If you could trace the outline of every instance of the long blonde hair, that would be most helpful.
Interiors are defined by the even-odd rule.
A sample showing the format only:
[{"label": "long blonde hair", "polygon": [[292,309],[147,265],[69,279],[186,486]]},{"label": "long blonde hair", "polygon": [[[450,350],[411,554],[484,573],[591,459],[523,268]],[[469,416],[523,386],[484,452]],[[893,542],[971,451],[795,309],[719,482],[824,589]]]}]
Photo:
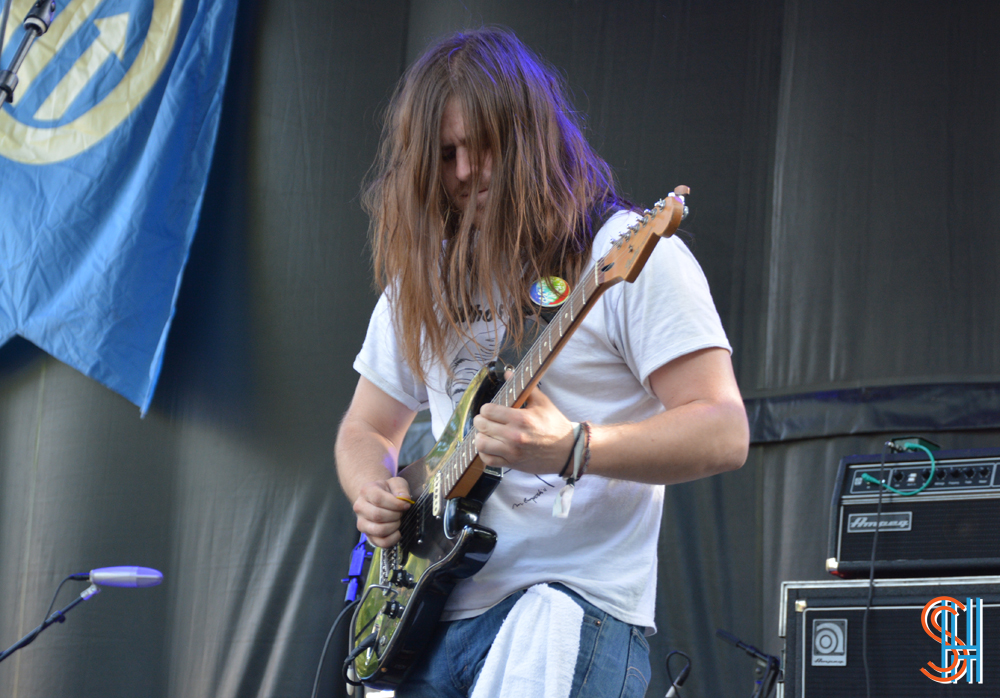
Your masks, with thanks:
[{"label": "long blonde hair", "polygon": [[[597,221],[620,204],[610,167],[597,155],[586,140],[561,78],[508,31],[490,28],[453,35],[432,46],[404,74],[393,95],[384,121],[382,140],[362,200],[369,217],[376,284],[390,293],[402,358],[421,381],[428,358],[448,367],[446,352],[454,335],[473,340],[464,324],[478,303],[501,320],[518,343],[529,304],[528,284],[554,274],[574,283],[586,268]],[[473,225],[475,197],[464,211],[453,208],[440,179],[440,127],[445,105],[454,98],[462,113],[469,153],[493,157],[488,199],[479,227]],[[474,168],[471,192],[478,191],[478,168]]]}]

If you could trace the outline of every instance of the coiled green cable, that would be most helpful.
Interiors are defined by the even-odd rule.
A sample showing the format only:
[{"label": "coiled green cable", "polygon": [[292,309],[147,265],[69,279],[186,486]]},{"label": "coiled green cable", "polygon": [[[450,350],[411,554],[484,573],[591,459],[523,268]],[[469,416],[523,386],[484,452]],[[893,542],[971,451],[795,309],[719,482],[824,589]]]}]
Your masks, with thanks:
[{"label": "coiled green cable", "polygon": [[923,484],[918,489],[910,491],[901,491],[886,483],[880,481],[876,478],[867,473],[862,474],[861,478],[865,481],[880,486],[893,493],[902,496],[913,496],[925,490],[934,480],[936,469],[936,462],[931,450],[921,444],[913,443],[904,443],[903,448],[913,451],[918,450],[924,451],[929,457],[931,466],[929,475]]}]

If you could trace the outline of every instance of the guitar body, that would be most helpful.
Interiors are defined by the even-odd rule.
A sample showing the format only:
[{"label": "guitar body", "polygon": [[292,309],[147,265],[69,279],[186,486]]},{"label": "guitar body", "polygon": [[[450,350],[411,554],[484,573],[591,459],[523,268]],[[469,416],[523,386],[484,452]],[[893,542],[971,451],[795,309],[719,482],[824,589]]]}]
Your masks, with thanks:
[{"label": "guitar body", "polygon": [[378,637],[374,646],[358,656],[354,663],[356,675],[368,685],[377,688],[396,687],[425,648],[453,588],[459,580],[472,576],[486,564],[496,544],[496,532],[477,523],[483,503],[500,483],[500,472],[486,467],[466,496],[449,499],[439,517],[434,517],[428,498],[423,497],[444,460],[450,456],[470,428],[472,419],[483,404],[494,396],[499,382],[488,365],[470,383],[441,438],[424,458],[410,464],[398,475],[407,480],[412,496],[419,502],[407,514],[414,513],[404,524],[404,540],[392,549],[375,548],[365,586],[366,592],[355,614],[352,626],[352,648],[372,632]]},{"label": "guitar body", "polygon": [[400,684],[421,655],[456,583],[477,573],[488,562],[496,543],[496,533],[478,523],[482,505],[500,483],[501,470],[485,467],[475,448],[475,430],[471,421],[487,401],[510,408],[521,408],[549,365],[605,290],[619,281],[634,281],[659,238],[671,235],[682,220],[687,187],[679,187],[613,240],[610,251],[579,281],[576,288],[538,332],[527,351],[521,353],[516,368],[495,362],[482,369],[471,382],[438,441],[428,455],[404,468],[398,475],[406,480],[415,503],[401,518],[401,541],[393,547],[374,551],[364,593],[351,623],[353,667],[359,680],[375,688],[392,688]]}]

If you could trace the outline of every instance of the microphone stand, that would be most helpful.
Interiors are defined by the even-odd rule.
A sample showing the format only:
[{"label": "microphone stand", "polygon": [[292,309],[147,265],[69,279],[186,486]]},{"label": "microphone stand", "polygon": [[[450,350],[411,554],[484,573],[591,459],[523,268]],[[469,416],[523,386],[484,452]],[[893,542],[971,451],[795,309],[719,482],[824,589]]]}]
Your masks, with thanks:
[{"label": "microphone stand", "polygon": [[55,622],[66,622],[65,614],[84,601],[88,600],[100,592],[100,588],[93,584],[83,592],[72,602],[64,608],[54,612],[39,626],[30,632],[23,638],[2,653],[0,653],[0,661],[2,661],[19,649],[23,648],[33,642],[40,633]]},{"label": "microphone stand", "polygon": [[719,638],[743,650],[758,661],[754,671],[756,688],[750,698],[767,698],[772,691],[776,682],[780,680],[782,674],[781,667],[781,661],[776,657],[766,654],[754,647],[746,644],[728,632],[717,628],[716,634]]},{"label": "microphone stand", "polygon": [[2,9],[0,9],[0,56],[2,56],[6,33],[6,27],[11,7],[13,0],[0,0],[2,3]]},{"label": "microphone stand", "polygon": [[[55,0],[37,0],[25,18],[23,25],[25,33],[10,65],[7,70],[0,70],[0,107],[5,102],[12,102],[15,89],[18,83],[17,72],[35,40],[47,31],[53,19],[56,8]],[[3,12],[4,23],[6,20],[10,5],[5,5]],[[0,52],[2,50],[2,33],[0,33]],[[0,28],[0,32],[5,31],[5,27]]]}]

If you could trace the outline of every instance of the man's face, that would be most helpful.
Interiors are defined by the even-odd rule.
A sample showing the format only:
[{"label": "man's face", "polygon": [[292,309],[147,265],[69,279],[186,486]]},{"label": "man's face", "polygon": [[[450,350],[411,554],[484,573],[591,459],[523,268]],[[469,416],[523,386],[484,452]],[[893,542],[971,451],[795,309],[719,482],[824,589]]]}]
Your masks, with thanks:
[{"label": "man's face", "polygon": [[475,193],[475,204],[474,225],[480,226],[488,195],[491,176],[492,158],[489,152],[482,154],[481,163],[477,162],[476,154],[471,152],[466,145],[466,132],[463,116],[457,100],[453,98],[447,102],[442,118],[440,136],[442,182],[453,207],[459,210],[464,210],[468,204],[471,191],[473,175],[479,166],[479,174],[478,189]]}]

